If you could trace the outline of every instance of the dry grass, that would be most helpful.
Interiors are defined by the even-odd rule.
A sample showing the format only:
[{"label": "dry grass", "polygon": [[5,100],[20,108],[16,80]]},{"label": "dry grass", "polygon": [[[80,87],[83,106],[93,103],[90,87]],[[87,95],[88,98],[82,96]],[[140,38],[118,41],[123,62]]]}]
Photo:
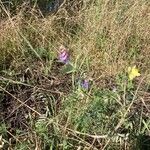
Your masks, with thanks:
[{"label": "dry grass", "polygon": [[[55,16],[51,16],[44,18],[40,17],[32,12],[32,16],[28,18],[24,18],[22,14],[26,13],[20,11],[20,13],[10,18],[1,21],[1,35],[0,39],[2,44],[1,45],[4,50],[7,45],[7,42],[12,43],[11,49],[15,50],[20,49],[25,45],[25,43],[20,35],[24,35],[33,47],[44,47],[48,49],[50,44],[54,47],[55,51],[58,45],[64,44],[74,51],[75,55],[81,52],[82,54],[88,53],[91,61],[91,65],[97,73],[101,70],[107,74],[115,74],[129,64],[136,64],[142,68],[146,71],[149,64],[148,60],[150,55],[149,52],[149,19],[149,5],[147,1],[132,1],[130,2],[122,0],[113,2],[108,0],[106,1],[100,1],[96,3],[91,4],[90,8],[84,10],[80,10],[75,16],[70,16],[69,12],[62,8]],[[7,14],[10,16],[12,14]]]},{"label": "dry grass", "polygon": [[[64,142],[71,138],[73,139],[73,143],[78,143],[75,149],[80,149],[80,144],[92,149],[98,149],[97,144],[101,145],[99,149],[104,149],[110,144],[117,146],[118,142],[114,143],[120,138],[118,133],[110,139],[107,139],[107,134],[104,138],[97,139],[92,135],[76,131],[78,125],[75,118],[81,117],[87,111],[89,106],[93,104],[91,107],[95,108],[97,104],[93,102],[95,99],[93,89],[82,99],[80,93],[76,95],[81,101],[74,100],[73,90],[70,82],[75,78],[76,74],[68,75],[63,75],[60,71],[61,66],[55,61],[59,46],[64,45],[69,49],[72,61],[76,64],[79,69],[78,75],[86,73],[88,78],[92,78],[95,84],[92,88],[112,87],[117,76],[125,74],[127,67],[135,65],[140,69],[141,77],[137,82],[142,81],[144,85],[139,85],[142,83],[136,83],[140,88],[141,95],[139,96],[138,90],[138,86],[132,95],[139,97],[135,105],[131,102],[131,109],[134,113],[141,104],[143,111],[140,115],[144,112],[144,108],[149,109],[148,101],[149,93],[143,88],[150,84],[150,59],[150,25],[150,2],[147,0],[100,0],[90,1],[83,0],[82,7],[77,10],[79,5],[75,1],[73,7],[62,5],[60,9],[54,14],[43,16],[41,11],[36,9],[35,7],[31,8],[28,4],[23,4],[23,6],[19,7],[16,14],[11,14],[0,0],[0,8],[5,17],[0,20],[0,73],[8,81],[8,85],[2,80],[3,91],[10,94],[4,97],[10,100],[9,96],[15,96],[10,105],[13,109],[13,114],[17,110],[21,110],[20,117],[26,112],[26,105],[30,107],[34,106],[33,110],[37,111],[42,114],[43,110],[39,107],[42,105],[45,109],[45,104],[35,101],[41,98],[35,96],[30,103],[30,97],[42,91],[44,96],[50,95],[59,100],[55,107],[59,107],[51,121],[44,118],[46,126],[50,126],[51,132],[59,139],[57,144],[54,140],[52,145],[58,144],[58,147],[63,147]],[[126,114],[126,110],[130,108],[124,105],[122,101],[126,99],[126,92],[117,94],[117,99],[121,105],[115,115],[117,116],[117,124],[113,123],[112,127],[116,128],[118,123],[121,127],[123,123],[119,124],[125,114],[125,117],[133,113],[131,112]],[[42,149],[42,140],[38,134],[29,132],[24,136],[29,138],[31,143],[35,143],[37,149]],[[29,124],[26,128],[35,127],[33,123],[38,117],[29,109],[28,114]],[[48,60],[37,52],[38,49],[44,49],[52,55],[52,60]],[[135,144],[120,140],[120,146],[124,149],[129,149]],[[17,97],[24,103],[28,98],[25,108],[21,108],[20,103],[15,105]],[[24,84],[22,79],[26,75],[30,83]],[[62,103],[68,103],[66,109],[59,110],[64,104]],[[41,127],[39,133],[45,132],[45,128]],[[17,135],[12,139],[19,138],[25,138]],[[44,74],[48,69],[48,77]],[[109,95],[111,93],[104,95],[104,99]],[[76,112],[71,117],[72,110]],[[51,87],[50,80],[54,80]],[[107,122],[104,128],[104,132],[107,127]],[[60,139],[65,140],[61,143],[60,145]],[[66,97],[71,101],[67,102]],[[91,137],[93,142],[89,141]],[[112,129],[112,133],[116,132]],[[74,108],[69,109],[69,106]],[[16,80],[22,80],[19,82]],[[141,116],[140,124],[142,119]]]}]

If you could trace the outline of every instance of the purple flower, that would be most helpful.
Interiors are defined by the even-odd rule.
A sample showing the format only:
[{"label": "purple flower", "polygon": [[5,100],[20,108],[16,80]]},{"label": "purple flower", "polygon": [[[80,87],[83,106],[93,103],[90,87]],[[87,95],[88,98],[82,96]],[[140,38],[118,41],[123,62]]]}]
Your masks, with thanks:
[{"label": "purple flower", "polygon": [[81,83],[81,87],[87,90],[89,89],[89,81],[85,79],[85,81],[84,79]]},{"label": "purple flower", "polygon": [[67,49],[63,46],[61,46],[59,50],[60,51],[59,54],[59,60],[64,63],[67,64],[69,61],[69,55]]}]

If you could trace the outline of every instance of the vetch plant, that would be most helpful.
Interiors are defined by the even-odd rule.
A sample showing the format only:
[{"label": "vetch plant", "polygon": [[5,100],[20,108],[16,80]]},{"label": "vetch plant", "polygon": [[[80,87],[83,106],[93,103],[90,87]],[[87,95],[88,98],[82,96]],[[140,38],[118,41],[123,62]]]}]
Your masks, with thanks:
[{"label": "vetch plant", "polygon": [[86,79],[85,79],[81,81],[81,87],[86,90],[90,89],[89,88],[89,81]]},{"label": "vetch plant", "polygon": [[69,52],[67,48],[65,48],[62,44],[59,49],[58,59],[59,61],[60,62],[64,64],[63,71],[62,69],[63,72],[68,74],[71,73],[78,71],[77,70],[77,68],[75,64],[71,63],[70,58]]},{"label": "vetch plant", "polygon": [[64,46],[60,46],[59,51],[59,61],[65,64],[68,64],[69,62],[69,55],[68,51]]}]

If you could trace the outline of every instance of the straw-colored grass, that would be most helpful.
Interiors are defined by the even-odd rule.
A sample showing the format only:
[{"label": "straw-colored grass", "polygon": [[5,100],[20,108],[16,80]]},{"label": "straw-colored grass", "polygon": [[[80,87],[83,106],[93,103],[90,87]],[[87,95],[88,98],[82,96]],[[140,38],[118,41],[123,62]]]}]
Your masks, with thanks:
[{"label": "straw-colored grass", "polygon": [[[139,140],[148,136],[150,132],[149,104],[148,100],[150,97],[149,91],[150,81],[150,41],[150,2],[147,0],[90,0],[75,1],[69,6],[70,2],[66,0],[55,13],[49,13],[44,16],[36,6],[32,7],[27,3],[17,7],[13,13],[0,1],[1,16],[0,25],[0,108],[1,120],[0,132],[3,136],[6,148],[15,149],[34,149],[43,150],[47,148],[52,149],[115,149],[133,149],[137,146],[136,141],[141,147]],[[64,74],[65,67],[57,61],[57,57],[61,44],[68,48],[72,64],[76,70],[70,74]],[[131,83],[127,78],[127,67],[136,65],[141,75]],[[16,130],[11,128],[12,116],[16,116],[21,113],[28,123],[21,126],[17,124]],[[91,82],[89,91],[83,91],[77,88],[77,81],[80,77],[89,79]],[[46,99],[44,102],[40,100],[40,94]],[[4,99],[8,105],[5,111]],[[9,109],[10,115],[5,115]],[[11,140],[18,141],[14,144]],[[33,104],[28,101],[32,100]],[[9,106],[12,108],[11,112]]]}]

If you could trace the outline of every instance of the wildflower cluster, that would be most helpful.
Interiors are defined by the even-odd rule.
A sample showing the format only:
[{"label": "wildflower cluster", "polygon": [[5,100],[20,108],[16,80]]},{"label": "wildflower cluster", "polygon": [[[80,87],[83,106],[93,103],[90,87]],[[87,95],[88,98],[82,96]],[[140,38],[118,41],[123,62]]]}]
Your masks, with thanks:
[{"label": "wildflower cluster", "polygon": [[[67,64],[71,64],[70,62],[70,58],[68,49],[63,46],[60,46],[59,50],[59,54],[58,57],[59,61],[65,64],[65,65]],[[135,67],[137,66],[132,66],[134,67],[128,67],[128,77],[129,81],[131,81],[135,78],[139,76],[140,76],[139,70]],[[89,89],[89,81],[86,79],[82,79],[80,83],[80,87],[87,90]]]},{"label": "wildflower cluster", "polygon": [[[70,58],[68,49],[63,46],[60,46],[59,51],[58,60],[66,65],[67,64],[71,64],[72,65],[70,61]],[[88,90],[89,88],[89,81],[87,79],[83,79],[80,83],[80,85],[83,89]]]}]

